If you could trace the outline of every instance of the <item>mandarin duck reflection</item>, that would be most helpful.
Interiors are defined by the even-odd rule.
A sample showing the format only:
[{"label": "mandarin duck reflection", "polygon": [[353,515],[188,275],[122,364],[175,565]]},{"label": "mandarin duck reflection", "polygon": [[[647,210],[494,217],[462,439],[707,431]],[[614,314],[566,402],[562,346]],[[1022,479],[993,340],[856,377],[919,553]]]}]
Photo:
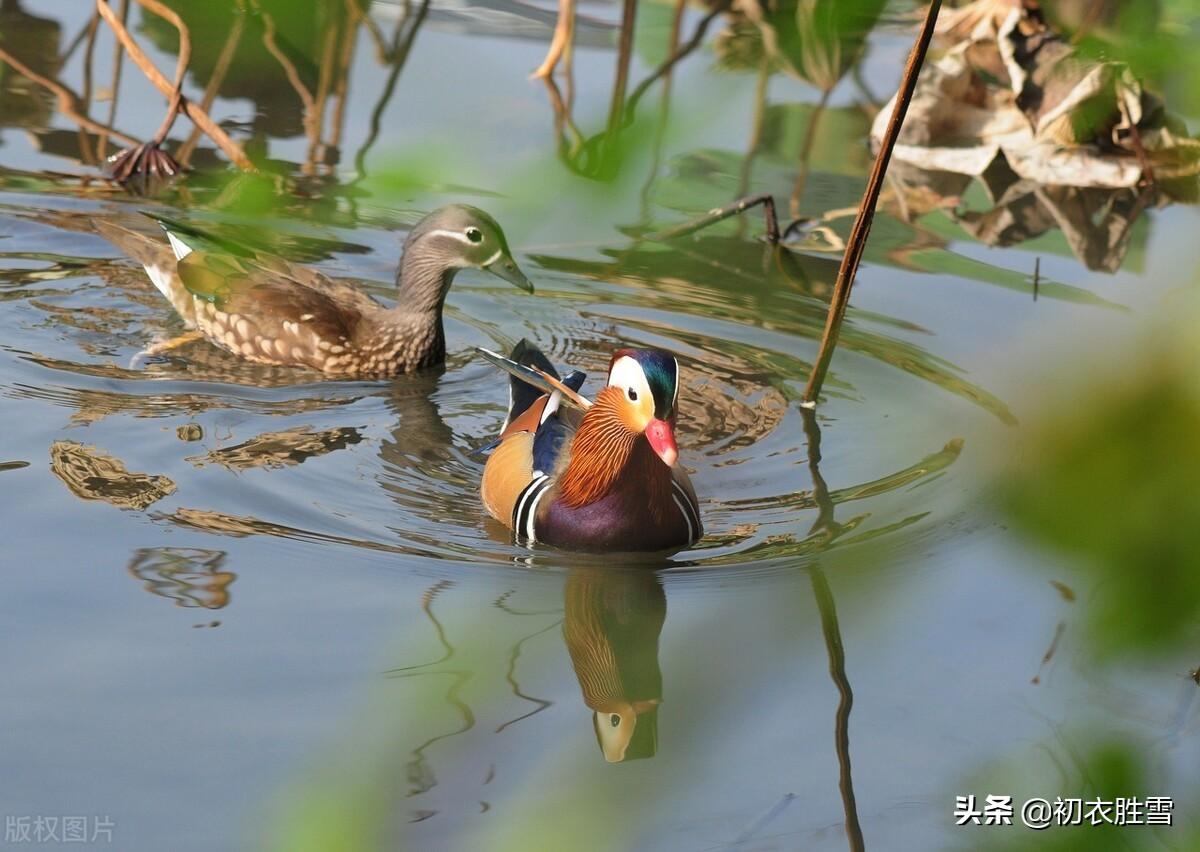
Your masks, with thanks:
[{"label": "mandarin duck reflection", "polygon": [[666,598],[657,574],[646,571],[599,569],[573,569],[568,575],[565,587],[564,639],[587,707],[592,710],[596,736],[606,761],[611,763],[653,757],[657,747],[657,712],[662,699],[662,678],[658,660],[658,642],[666,614]]},{"label": "mandarin duck reflection", "polygon": [[514,262],[501,227],[486,212],[467,205],[450,205],[433,211],[414,226],[407,238],[397,278],[397,304],[388,309],[353,285],[331,279],[317,271],[203,235],[188,226],[164,222],[168,243],[112,222],[98,221],[95,226],[104,237],[143,264],[152,282],[190,327],[219,347],[255,363],[305,367],[340,376],[391,376],[442,363],[446,355],[442,313],[447,292],[457,272],[465,268],[484,269],[530,293],[534,288]]},{"label": "mandarin duck reflection", "polygon": [[586,376],[578,370],[561,379],[551,364],[537,348],[522,339],[508,359],[480,349],[487,359],[511,373],[509,413],[483,474],[480,494],[487,511],[522,539],[575,550],[617,552],[677,550],[696,542],[703,533],[696,495],[686,472],[679,466],[674,432],[679,382],[679,364],[670,353],[652,349],[619,349],[611,357],[606,385],[592,403],[576,393]]}]

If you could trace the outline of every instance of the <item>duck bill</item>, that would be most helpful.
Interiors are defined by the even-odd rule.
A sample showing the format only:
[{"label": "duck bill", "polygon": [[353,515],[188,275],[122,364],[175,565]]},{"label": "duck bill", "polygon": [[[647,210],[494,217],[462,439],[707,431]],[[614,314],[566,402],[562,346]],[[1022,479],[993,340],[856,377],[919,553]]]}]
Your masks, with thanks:
[{"label": "duck bill", "polygon": [[668,467],[673,467],[677,461],[678,453],[672,426],[669,422],[659,419],[652,419],[645,430],[645,435],[653,450]]},{"label": "duck bill", "polygon": [[483,267],[488,271],[518,288],[530,293],[534,292],[534,286],[519,268],[510,256],[504,254],[494,262]]}]

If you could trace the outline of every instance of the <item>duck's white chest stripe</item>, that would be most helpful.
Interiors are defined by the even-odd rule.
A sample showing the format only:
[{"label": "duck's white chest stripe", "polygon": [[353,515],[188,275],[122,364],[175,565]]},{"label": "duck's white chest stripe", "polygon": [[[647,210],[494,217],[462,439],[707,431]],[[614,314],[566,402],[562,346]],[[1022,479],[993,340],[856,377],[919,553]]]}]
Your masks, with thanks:
[{"label": "duck's white chest stripe", "polygon": [[672,497],[680,510],[688,527],[688,542],[694,542],[698,537],[697,532],[700,527],[700,522],[697,509],[692,503],[689,495],[678,482],[672,480],[673,493]]},{"label": "duck's white chest stripe", "polygon": [[536,541],[535,521],[537,506],[550,485],[548,475],[538,473],[522,491],[518,497],[513,515],[513,529],[518,535],[523,536],[532,542]]}]

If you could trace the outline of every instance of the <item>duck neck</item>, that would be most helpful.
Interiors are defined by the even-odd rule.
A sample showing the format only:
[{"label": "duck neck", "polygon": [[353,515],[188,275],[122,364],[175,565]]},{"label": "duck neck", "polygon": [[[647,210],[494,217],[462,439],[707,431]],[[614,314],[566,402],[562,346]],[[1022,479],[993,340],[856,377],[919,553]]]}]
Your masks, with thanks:
[{"label": "duck neck", "polygon": [[458,268],[443,256],[425,250],[421,243],[410,241],[404,252],[397,278],[397,301],[396,310],[405,313],[430,313],[440,319],[446,295]]},{"label": "duck neck", "polygon": [[595,502],[618,490],[626,490],[647,500],[651,507],[658,504],[657,496],[669,496],[670,469],[658,458],[643,435],[631,432],[623,423],[616,405],[622,393],[619,388],[607,387],[598,395],[594,405],[584,416],[571,445],[569,463],[559,478],[560,500],[569,507],[576,508]]}]

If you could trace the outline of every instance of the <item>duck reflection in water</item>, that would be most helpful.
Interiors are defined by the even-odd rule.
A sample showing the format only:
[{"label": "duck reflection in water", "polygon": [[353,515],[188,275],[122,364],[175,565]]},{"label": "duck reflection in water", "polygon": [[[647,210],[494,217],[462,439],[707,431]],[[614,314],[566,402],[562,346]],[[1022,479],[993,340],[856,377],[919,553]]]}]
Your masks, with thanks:
[{"label": "duck reflection in water", "polygon": [[658,661],[658,640],[666,615],[666,596],[656,572],[576,568],[569,573],[565,587],[564,639],[587,707],[592,710],[596,736],[605,760],[611,763],[654,757],[657,747],[657,716],[662,697],[662,677]]}]

